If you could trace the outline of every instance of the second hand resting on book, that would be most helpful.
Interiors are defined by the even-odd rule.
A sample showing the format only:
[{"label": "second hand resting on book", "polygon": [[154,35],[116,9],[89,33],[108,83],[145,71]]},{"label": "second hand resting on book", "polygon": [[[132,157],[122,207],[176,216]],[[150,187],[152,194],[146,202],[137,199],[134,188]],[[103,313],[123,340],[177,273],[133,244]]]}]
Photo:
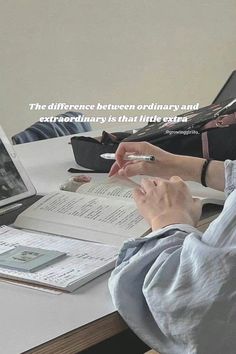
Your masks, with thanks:
[{"label": "second hand resting on book", "polygon": [[[142,179],[140,187],[135,188],[133,195],[140,213],[149,223],[154,231],[171,224],[188,224],[195,227],[200,218],[202,206],[200,202],[197,198],[193,198],[187,186],[183,180],[200,182],[201,172],[205,159],[193,157],[176,155],[167,152],[146,142],[130,143],[121,143],[116,153],[116,161],[113,165],[110,171],[109,176],[119,175],[129,177],[137,175],[149,175],[154,177]],[[207,173],[206,180],[209,187],[220,190],[224,190],[224,166],[223,162],[217,161],[211,161]],[[143,161],[126,161],[122,158],[128,153],[151,155],[155,156],[155,161],[151,163]],[[214,173],[210,173],[213,169]]]}]

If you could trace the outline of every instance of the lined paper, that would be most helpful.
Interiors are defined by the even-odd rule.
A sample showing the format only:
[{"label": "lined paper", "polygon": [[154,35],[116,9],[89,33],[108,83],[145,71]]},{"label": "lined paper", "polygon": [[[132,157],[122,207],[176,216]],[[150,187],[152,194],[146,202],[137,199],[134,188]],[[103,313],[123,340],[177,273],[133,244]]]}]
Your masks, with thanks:
[{"label": "lined paper", "polygon": [[51,235],[38,233],[34,233],[5,226],[0,227],[0,254],[20,245],[24,246],[41,248],[60,251],[67,253],[67,257],[34,273],[29,273],[5,269],[0,267],[0,276],[5,276],[14,279],[19,279],[48,286],[71,291],[97,276],[113,268],[118,252],[118,248],[114,246],[100,244],[67,238],[56,235]]}]

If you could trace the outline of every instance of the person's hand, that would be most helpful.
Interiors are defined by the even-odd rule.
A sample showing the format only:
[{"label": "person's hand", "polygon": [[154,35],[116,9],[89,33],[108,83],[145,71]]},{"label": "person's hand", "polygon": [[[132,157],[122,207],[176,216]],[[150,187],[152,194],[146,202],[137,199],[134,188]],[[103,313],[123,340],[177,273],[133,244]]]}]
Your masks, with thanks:
[{"label": "person's hand", "polygon": [[[137,175],[142,175],[157,176],[163,178],[169,178],[174,175],[178,175],[185,180],[199,180],[201,168],[204,161],[203,159],[185,156],[176,155],[165,151],[147,142],[128,142],[126,143],[121,143],[116,152],[116,162],[112,166],[108,176],[112,176],[116,174],[129,177]],[[141,155],[155,155],[155,162],[137,161],[126,161],[123,159],[126,153]]]},{"label": "person's hand", "polygon": [[157,178],[142,179],[140,187],[136,188],[133,193],[133,196],[138,208],[140,214],[144,217],[154,230],[173,224],[188,224],[194,226],[198,223],[201,215],[202,206],[200,200],[196,198],[193,198],[187,186],[181,178],[176,176],[172,176],[169,181]]}]

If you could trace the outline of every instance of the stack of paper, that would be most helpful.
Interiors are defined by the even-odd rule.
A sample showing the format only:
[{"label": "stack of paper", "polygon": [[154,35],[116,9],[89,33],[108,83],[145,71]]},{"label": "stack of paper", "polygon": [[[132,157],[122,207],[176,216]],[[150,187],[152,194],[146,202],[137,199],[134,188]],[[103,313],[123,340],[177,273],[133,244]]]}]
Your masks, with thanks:
[{"label": "stack of paper", "polygon": [[42,285],[51,288],[59,289],[70,292],[76,289],[87,282],[106,272],[114,267],[116,258],[118,253],[118,247],[107,245],[89,242],[54,235],[26,232],[28,231],[20,230],[5,226],[0,227],[0,254],[18,246],[34,247],[61,252],[65,252],[67,256],[46,267],[34,272],[24,272],[0,267],[0,277],[35,284]]}]

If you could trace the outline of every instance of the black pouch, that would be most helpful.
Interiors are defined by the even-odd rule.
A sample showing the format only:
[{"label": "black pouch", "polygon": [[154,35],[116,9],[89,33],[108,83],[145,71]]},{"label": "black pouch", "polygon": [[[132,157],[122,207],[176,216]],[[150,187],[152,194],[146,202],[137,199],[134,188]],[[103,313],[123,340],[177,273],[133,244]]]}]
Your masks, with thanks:
[{"label": "black pouch", "polygon": [[130,133],[124,133],[122,132],[109,134],[103,130],[102,136],[97,138],[83,137],[72,137],[71,140],[72,147],[76,163],[81,166],[99,173],[108,172],[114,162],[113,160],[107,160],[100,157],[101,154],[106,153],[115,153],[116,150],[119,144],[122,140],[130,135]]}]

